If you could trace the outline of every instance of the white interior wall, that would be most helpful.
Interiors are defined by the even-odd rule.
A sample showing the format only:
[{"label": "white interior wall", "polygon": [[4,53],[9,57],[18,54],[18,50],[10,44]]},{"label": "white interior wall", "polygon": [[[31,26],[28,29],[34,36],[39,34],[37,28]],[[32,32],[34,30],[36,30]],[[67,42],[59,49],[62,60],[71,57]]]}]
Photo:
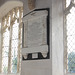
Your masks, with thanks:
[{"label": "white interior wall", "polygon": [[[0,57],[1,55],[1,18],[0,20]],[[0,59],[1,60],[1,56]],[[0,63],[1,65],[1,62]]]},{"label": "white interior wall", "polygon": [[64,75],[63,68],[64,67],[63,64],[63,54],[64,50],[63,41],[63,24],[64,26],[63,19],[63,13],[64,11],[63,8],[64,10],[63,6],[64,8],[63,1],[64,0],[52,0],[52,75]]},{"label": "white interior wall", "polygon": [[[32,60],[26,61],[22,61],[22,73],[20,74],[25,75],[36,75],[34,74],[39,75],[52,75],[52,67],[51,62],[52,64],[51,54],[50,55],[50,59],[44,60],[45,59],[41,60]],[[40,0],[36,0],[35,7],[35,9],[44,8],[50,8],[50,11],[51,11],[51,0],[42,0],[44,1]],[[27,0],[23,0],[24,6],[24,15],[28,13],[29,11],[30,13],[30,11],[27,4]],[[51,14],[49,15],[51,16]],[[51,52],[51,50],[49,51]],[[52,17],[50,17],[50,18],[51,18]],[[51,23],[51,22],[50,21],[50,23]],[[51,28],[50,27],[50,29],[51,29]],[[51,47],[50,46],[50,48],[51,48]],[[51,13],[51,12],[50,12],[50,13]]]}]

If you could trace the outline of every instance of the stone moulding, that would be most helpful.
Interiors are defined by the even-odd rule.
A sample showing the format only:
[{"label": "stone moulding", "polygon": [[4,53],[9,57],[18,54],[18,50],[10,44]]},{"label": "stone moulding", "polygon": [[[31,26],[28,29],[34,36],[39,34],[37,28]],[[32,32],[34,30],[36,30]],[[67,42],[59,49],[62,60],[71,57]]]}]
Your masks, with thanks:
[{"label": "stone moulding", "polygon": [[[49,22],[48,15],[49,17],[48,13],[50,13],[46,10],[37,10],[39,11],[34,11],[30,13],[25,16],[24,15],[23,22],[23,32],[22,47],[22,54],[23,58],[29,60],[30,58],[30,60],[34,58],[34,59],[37,58],[38,59],[49,58],[49,42],[48,44],[49,40],[48,37],[49,39],[49,28],[48,24],[49,26],[48,20]],[[30,56],[29,58],[27,57]]]},{"label": "stone moulding", "polygon": [[22,48],[22,54],[25,58],[26,59],[28,54],[31,53],[40,53],[38,52],[42,53],[43,57],[47,57],[48,49],[48,45],[41,45],[43,46],[39,46],[30,48]]}]

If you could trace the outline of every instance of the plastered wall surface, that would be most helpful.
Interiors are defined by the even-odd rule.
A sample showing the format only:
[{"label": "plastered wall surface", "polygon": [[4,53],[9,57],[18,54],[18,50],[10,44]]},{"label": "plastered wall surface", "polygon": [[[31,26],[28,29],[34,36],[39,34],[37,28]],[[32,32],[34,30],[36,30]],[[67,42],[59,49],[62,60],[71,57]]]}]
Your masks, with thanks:
[{"label": "plastered wall surface", "polygon": [[[22,68],[23,66],[22,70],[22,73],[20,74],[25,75],[23,74],[28,75],[36,75],[34,74],[39,75],[51,75],[50,61],[48,60],[37,60],[35,61],[28,61],[22,62]],[[25,69],[25,67],[26,67],[26,68]]]},{"label": "plastered wall surface", "polygon": [[63,19],[63,11],[64,13],[63,6],[63,0],[52,0],[52,75],[64,75],[63,68],[64,67],[63,64],[64,60],[63,59],[63,53],[64,49],[63,42],[63,24],[64,26]]},{"label": "plastered wall surface", "polygon": [[[51,62],[52,64],[51,54],[50,55],[50,59],[47,59],[43,60],[45,59],[41,60],[36,60],[22,61],[21,65],[22,63],[22,70],[21,74],[24,75],[24,74],[27,75],[36,75],[34,74],[39,75],[52,75],[52,66]],[[50,8],[50,11],[51,11],[51,0],[36,0],[35,7],[35,9],[44,8]],[[27,3],[28,3],[27,0],[24,0],[23,3],[25,3],[24,6],[24,15],[31,11],[32,10],[29,10]],[[51,14],[49,15],[51,16]],[[51,52],[51,50],[49,51]],[[52,17],[50,17],[50,18],[51,18]],[[51,22],[50,21],[50,23],[51,23]],[[26,67],[26,68],[25,69],[25,67]],[[51,12],[50,12],[50,13],[51,13]]]},{"label": "plastered wall surface", "polygon": [[[1,53],[1,23],[0,24],[0,55]],[[0,59],[1,61],[1,56]],[[1,19],[0,21],[1,22]],[[1,64],[1,63],[0,62],[0,64]]]},{"label": "plastered wall surface", "polygon": [[[50,53],[50,59],[44,60],[36,60],[22,61],[22,70],[21,74],[24,75],[36,75],[34,74],[39,75],[64,75],[63,72],[63,49],[64,51],[63,46],[63,0],[36,0],[36,7],[34,8],[50,8],[50,40],[51,38],[50,45],[50,50],[51,48]],[[24,15],[28,13],[30,10],[28,9],[27,0],[19,0],[23,2],[24,10]],[[6,1],[10,1],[8,0],[1,0],[0,2],[0,6],[3,5]]]}]

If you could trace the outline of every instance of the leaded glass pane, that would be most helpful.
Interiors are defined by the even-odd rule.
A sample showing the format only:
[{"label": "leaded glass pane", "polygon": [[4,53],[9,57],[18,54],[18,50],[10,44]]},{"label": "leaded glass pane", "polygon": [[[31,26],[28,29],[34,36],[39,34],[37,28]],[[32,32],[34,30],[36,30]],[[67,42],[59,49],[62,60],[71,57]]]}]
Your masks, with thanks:
[{"label": "leaded glass pane", "polygon": [[[67,69],[69,73],[75,73],[75,7],[72,7],[70,10],[70,12],[67,16],[66,14],[66,18],[67,22],[66,20],[67,28]],[[66,0],[66,6],[68,6],[69,5],[71,0]]]}]

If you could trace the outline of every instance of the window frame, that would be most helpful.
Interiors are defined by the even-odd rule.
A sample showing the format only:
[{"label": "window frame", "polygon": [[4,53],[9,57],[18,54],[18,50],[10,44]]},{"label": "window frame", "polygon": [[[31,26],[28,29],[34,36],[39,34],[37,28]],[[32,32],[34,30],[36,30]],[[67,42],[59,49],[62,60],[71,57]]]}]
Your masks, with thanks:
[{"label": "window frame", "polygon": [[67,34],[66,36],[67,32],[66,27],[67,27],[66,20],[66,15],[70,13],[70,10],[73,6],[71,8],[70,4],[67,8],[66,5],[66,0],[64,0],[63,4],[64,2],[64,52],[63,56],[64,54],[63,60],[64,58],[64,74],[67,75],[75,75],[75,73],[69,73],[67,70]]},{"label": "window frame", "polygon": [[[2,69],[2,42],[1,42],[1,49],[0,52],[1,52],[1,55],[0,55],[1,56],[1,62],[0,62],[1,63],[0,65],[0,68],[1,68],[0,70],[0,74],[9,74],[10,75],[10,74],[19,74],[20,72],[18,68],[20,66],[20,63],[19,63],[20,62],[20,58],[19,57],[20,57],[20,48],[19,51],[18,51],[19,55],[17,56],[19,58],[18,60],[18,62],[17,62],[19,65],[17,65],[17,69],[18,70],[17,73],[10,73],[10,64],[8,65],[9,69],[8,69],[8,73],[2,73],[2,70],[1,70]],[[20,15],[20,18],[17,19],[19,20],[19,25],[20,27],[19,27],[21,29],[22,28],[22,23],[21,20],[22,19],[21,16],[23,12],[23,6],[22,7],[20,6],[20,7],[15,7],[17,9],[17,8],[20,8],[22,11],[20,11],[21,13],[20,13],[21,15]],[[21,39],[20,34],[22,32],[19,30],[18,32],[19,32],[18,35],[20,37],[18,39]],[[3,41],[3,38],[2,37],[3,37],[3,35],[2,32],[1,32],[1,39]],[[9,50],[10,52],[9,52],[9,56],[8,56],[9,59],[9,56],[11,55],[11,50]],[[9,61],[11,58],[8,60],[8,63],[10,63],[10,61]],[[1,26],[1,31],[2,31],[2,26]],[[10,34],[12,33],[12,31],[10,31]],[[9,40],[11,42],[11,37],[10,37],[10,40]],[[15,8],[12,9],[11,11]],[[10,25],[10,27],[12,26]],[[1,24],[3,25],[2,23]],[[8,13],[10,13],[8,12]],[[6,16],[7,14],[5,16]],[[22,9],[21,9],[22,8]],[[2,22],[2,21],[1,21]],[[11,35],[10,35],[11,36]],[[20,43],[19,43],[20,44]],[[21,67],[20,68],[21,68]]]}]

